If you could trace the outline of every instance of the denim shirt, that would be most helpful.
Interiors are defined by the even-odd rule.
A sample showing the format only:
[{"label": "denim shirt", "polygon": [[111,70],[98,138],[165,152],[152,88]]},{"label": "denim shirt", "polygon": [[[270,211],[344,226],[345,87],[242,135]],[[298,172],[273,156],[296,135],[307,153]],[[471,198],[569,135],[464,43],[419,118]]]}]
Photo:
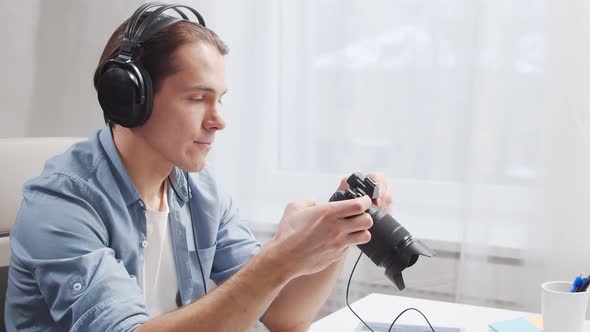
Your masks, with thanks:
[{"label": "denim shirt", "polygon": [[[11,253],[5,311],[5,323],[8,331],[131,331],[150,318],[146,310],[141,284],[146,242],[145,204],[131,180],[116,149],[109,128],[98,129],[89,140],[75,144],[63,154],[48,160],[41,175],[27,182],[23,189],[23,201],[11,234]],[[205,294],[196,252],[200,258],[205,278],[219,284],[237,272],[261,248],[248,227],[239,220],[238,212],[229,197],[220,192],[207,167],[197,173],[190,173],[190,196],[184,172],[175,167],[169,176],[168,197],[171,232],[179,289],[170,289],[173,295],[179,292],[181,304],[187,305]],[[192,220],[187,202],[192,204]]]}]

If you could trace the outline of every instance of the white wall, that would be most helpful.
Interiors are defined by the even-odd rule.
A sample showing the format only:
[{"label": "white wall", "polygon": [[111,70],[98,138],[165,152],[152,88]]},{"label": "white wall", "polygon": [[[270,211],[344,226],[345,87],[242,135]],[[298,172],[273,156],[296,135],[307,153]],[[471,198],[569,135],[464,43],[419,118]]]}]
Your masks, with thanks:
[{"label": "white wall", "polygon": [[26,130],[28,126],[32,92],[34,84],[35,64],[36,53],[31,52],[36,42],[36,35],[38,27],[38,17],[39,1],[31,1],[12,3],[6,1],[0,3],[0,10],[4,13],[0,25],[3,32],[3,44],[0,53],[0,114],[3,119],[0,123],[0,137],[25,136]]},{"label": "white wall", "polygon": [[0,73],[2,78],[0,82],[0,110],[3,119],[0,123],[0,137],[59,136],[88,136],[92,130],[103,124],[102,116],[92,84],[92,77],[103,47],[113,31],[138,5],[141,1],[86,1],[64,0],[52,1],[29,0],[13,2],[5,1],[0,2],[0,9],[4,16],[0,23],[0,28],[3,33],[3,43],[0,55]]}]

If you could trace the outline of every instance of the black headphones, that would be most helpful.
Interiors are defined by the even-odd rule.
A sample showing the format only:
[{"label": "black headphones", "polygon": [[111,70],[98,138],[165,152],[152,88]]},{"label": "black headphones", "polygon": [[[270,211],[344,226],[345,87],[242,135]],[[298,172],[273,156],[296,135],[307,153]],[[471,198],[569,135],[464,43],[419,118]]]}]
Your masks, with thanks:
[{"label": "black headphones", "polygon": [[[187,9],[195,15],[200,25],[205,26],[204,18],[194,9],[188,6],[159,3],[146,3],[139,7],[129,19],[117,57],[106,62],[100,69],[97,88],[99,102],[104,112],[105,120],[129,128],[140,126],[147,121],[152,112],[153,102],[153,89],[150,75],[142,65],[139,56],[139,51],[145,41],[164,28],[181,20],[189,20],[180,8]],[[165,16],[163,12],[171,9],[175,10],[181,17]],[[144,20],[137,28],[138,21],[147,10],[155,8]]]}]

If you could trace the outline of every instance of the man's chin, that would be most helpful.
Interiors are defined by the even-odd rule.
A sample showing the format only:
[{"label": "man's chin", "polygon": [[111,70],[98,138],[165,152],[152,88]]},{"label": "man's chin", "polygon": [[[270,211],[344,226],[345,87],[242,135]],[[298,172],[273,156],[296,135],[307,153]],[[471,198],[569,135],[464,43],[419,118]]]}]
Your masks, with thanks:
[{"label": "man's chin", "polygon": [[191,165],[184,170],[188,171],[190,173],[198,172],[202,170],[204,168],[205,164],[206,163],[201,163],[198,165]]},{"label": "man's chin", "polygon": [[200,161],[195,161],[187,162],[177,165],[177,167],[181,168],[181,169],[190,173],[197,172],[201,171],[205,166],[205,164],[206,164],[204,160],[198,160]]}]

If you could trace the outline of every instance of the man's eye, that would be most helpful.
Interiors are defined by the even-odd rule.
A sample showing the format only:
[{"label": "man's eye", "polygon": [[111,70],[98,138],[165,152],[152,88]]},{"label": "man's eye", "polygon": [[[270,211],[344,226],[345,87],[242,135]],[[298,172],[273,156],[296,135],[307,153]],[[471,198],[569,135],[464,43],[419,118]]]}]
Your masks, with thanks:
[{"label": "man's eye", "polygon": [[192,101],[196,102],[200,102],[204,101],[204,97],[194,97],[189,99],[193,100]]}]

